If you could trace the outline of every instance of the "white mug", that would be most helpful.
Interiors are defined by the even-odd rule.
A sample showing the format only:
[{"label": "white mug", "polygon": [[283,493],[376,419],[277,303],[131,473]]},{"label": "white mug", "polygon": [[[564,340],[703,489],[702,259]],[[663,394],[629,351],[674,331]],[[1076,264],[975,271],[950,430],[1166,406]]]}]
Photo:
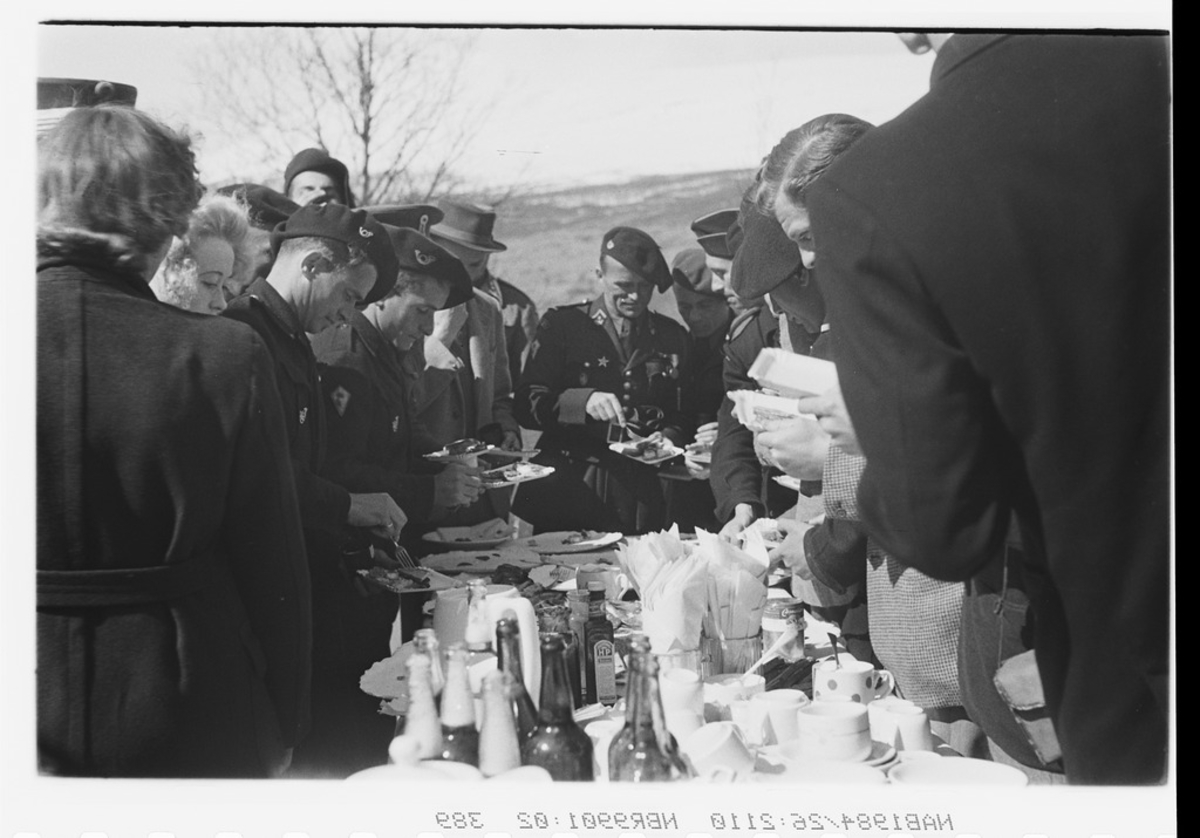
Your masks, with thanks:
[{"label": "white mug", "polygon": [[831,695],[847,695],[853,701],[864,705],[890,694],[894,688],[894,678],[890,672],[874,669],[869,663],[853,660],[840,664],[836,660],[829,659],[820,662],[814,667],[812,678],[814,699],[819,701]]},{"label": "white mug", "polygon": [[762,732],[760,741],[765,745],[776,745],[796,739],[799,734],[797,714],[801,708],[810,703],[808,698],[802,691],[795,689],[779,689],[755,694],[749,699],[751,723],[759,726]]},{"label": "white mug", "polygon": [[602,718],[589,723],[583,728],[593,743],[594,776],[596,781],[605,782],[609,781],[608,762],[608,752],[613,738],[624,726],[624,719]]},{"label": "white mug", "polygon": [[794,746],[797,753],[806,758],[845,761],[864,761],[871,753],[871,736],[866,707],[858,703],[826,702],[817,701],[803,707],[797,713],[798,736]]},{"label": "white mug", "polygon": [[731,770],[735,776],[748,774],[755,766],[755,758],[747,746],[738,727],[731,722],[715,722],[703,726],[684,739],[681,747],[699,776],[705,778]]}]

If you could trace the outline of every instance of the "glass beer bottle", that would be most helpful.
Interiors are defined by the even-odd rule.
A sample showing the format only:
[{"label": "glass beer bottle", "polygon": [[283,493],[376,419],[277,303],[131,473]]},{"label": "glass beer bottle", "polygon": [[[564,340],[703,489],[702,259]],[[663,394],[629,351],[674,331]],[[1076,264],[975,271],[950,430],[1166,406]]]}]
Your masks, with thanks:
[{"label": "glass beer bottle", "polygon": [[537,725],[532,734],[521,743],[522,764],[544,767],[556,781],[593,781],[593,748],[590,738],[575,722],[563,640],[556,634],[547,634],[541,638],[542,678]]},{"label": "glass beer bottle", "polygon": [[518,623],[515,615],[510,618],[511,612],[506,612],[503,618],[496,623],[496,643],[499,669],[509,674],[512,678],[512,692],[513,710],[516,719],[518,735],[522,741],[533,731],[537,723],[537,711],[523,679],[523,669],[521,661],[521,643]]},{"label": "glass beer bottle", "polygon": [[406,661],[408,701],[404,730],[404,735],[413,737],[420,743],[419,759],[432,759],[440,757],[442,753],[442,731],[432,689],[429,658],[424,655],[414,654]]},{"label": "glass beer bottle", "polygon": [[413,638],[414,651],[428,656],[431,662],[431,682],[435,700],[439,699],[445,683],[445,678],[443,669],[439,642],[433,629],[427,628],[416,631]]},{"label": "glass beer bottle", "polygon": [[474,697],[471,690],[467,668],[468,653],[464,645],[455,643],[448,648],[446,681],[441,703],[442,758],[477,766],[479,759],[479,734],[475,724]]},{"label": "glass beer bottle", "polygon": [[490,777],[521,766],[518,732],[513,710],[513,678],[507,671],[493,670],[483,678],[484,705],[482,726],[479,739],[479,768],[485,777]]},{"label": "glass beer bottle", "polygon": [[614,737],[608,752],[609,780],[616,781],[649,782],[682,780],[689,777],[689,770],[679,753],[673,737],[667,729],[659,690],[657,661],[650,652],[648,643],[642,641],[634,644],[629,657],[630,663],[625,727]]}]

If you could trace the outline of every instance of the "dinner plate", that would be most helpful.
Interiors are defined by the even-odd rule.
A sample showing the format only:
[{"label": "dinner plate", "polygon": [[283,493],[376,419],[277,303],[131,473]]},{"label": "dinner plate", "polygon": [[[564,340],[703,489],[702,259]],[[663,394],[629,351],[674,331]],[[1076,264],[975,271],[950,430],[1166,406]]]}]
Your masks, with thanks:
[{"label": "dinner plate", "polygon": [[367,569],[360,569],[358,573],[378,585],[392,592],[401,594],[410,593],[425,593],[442,590],[461,585],[461,583],[432,569],[418,568],[389,569],[375,567]]},{"label": "dinner plate", "polygon": [[664,437],[660,444],[662,451],[657,457],[648,459],[643,457],[624,453],[623,448],[631,443],[614,442],[609,445],[609,449],[634,461],[648,465],[655,465],[665,462],[678,456],[684,454],[684,450],[676,446]]},{"label": "dinner plate", "polygon": [[501,519],[498,518],[472,526],[446,527],[437,529],[422,536],[422,541],[441,547],[463,550],[486,550],[511,540],[515,534],[514,527]]},{"label": "dinner plate", "polygon": [[584,530],[582,531],[568,531],[544,533],[520,541],[519,544],[540,554],[566,554],[587,552],[615,544],[623,538],[623,534],[613,532],[605,533]]},{"label": "dinner plate", "polygon": [[749,779],[756,783],[845,784],[850,785],[881,785],[887,783],[887,775],[880,769],[864,762],[842,762],[809,760],[795,760],[776,754],[767,754],[760,751],[757,757],[754,772]]},{"label": "dinner plate", "polygon": [[965,757],[957,758],[902,760],[888,772],[888,777],[893,784],[944,785],[989,785],[1024,786],[1028,784],[1028,777],[1020,770],[1010,766],[990,761]]},{"label": "dinner plate", "polygon": [[527,549],[519,550],[507,549],[503,551],[454,551],[423,557],[420,561],[422,566],[445,573],[468,573],[487,574],[496,571],[501,565],[509,564],[521,567],[535,567],[541,563],[539,556]]},{"label": "dinner plate", "polygon": [[391,656],[375,663],[360,676],[360,689],[369,695],[383,699],[392,700],[401,699],[400,705],[407,707],[407,661],[414,652],[414,645],[410,642],[404,644]]},{"label": "dinner plate", "polygon": [[496,446],[491,445],[488,445],[476,451],[472,451],[464,454],[452,454],[444,448],[438,451],[428,453],[424,455],[425,458],[435,462],[446,462],[461,461],[466,457],[470,457],[493,452],[496,450]]},{"label": "dinner plate", "polygon": [[491,489],[500,488],[547,477],[555,471],[555,467],[521,461],[504,466],[483,471],[481,477],[484,488]]},{"label": "dinner plate", "polygon": [[787,475],[778,475],[773,478],[778,485],[791,490],[799,492],[801,487],[801,481],[797,478]]}]

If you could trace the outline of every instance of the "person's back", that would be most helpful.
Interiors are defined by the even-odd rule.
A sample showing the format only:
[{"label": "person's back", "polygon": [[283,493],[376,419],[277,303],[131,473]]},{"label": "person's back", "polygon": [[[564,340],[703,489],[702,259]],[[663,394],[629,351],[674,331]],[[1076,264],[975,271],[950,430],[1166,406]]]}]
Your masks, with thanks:
[{"label": "person's back", "polygon": [[978,572],[1002,549],[1010,509],[1018,515],[1029,564],[1024,570],[1035,616],[1037,657],[1072,782],[1148,781],[1159,777],[1166,738],[1168,590],[1169,93],[1165,44],[1161,38],[954,36],[938,55],[931,94],[837,161],[814,191],[811,204],[817,241],[839,256],[824,287],[835,317],[872,328],[843,329],[834,339],[846,400],[869,462],[860,497],[867,522],[895,555],[937,578],[964,579]]},{"label": "person's back", "polygon": [[[38,713],[39,764],[44,772],[107,776],[264,776],[279,772],[307,723],[310,643],[309,583],[280,410],[267,353],[252,331],[241,325],[180,311],[154,300],[145,275],[157,251],[123,239],[124,255],[102,242],[112,231],[62,229],[72,213],[54,211],[57,185],[44,186],[39,232],[37,365]],[[167,131],[141,115],[116,114],[108,131],[118,137]],[[106,115],[83,115],[60,123],[64,131],[94,128]],[[43,160],[43,180],[54,177],[55,160]]]}]

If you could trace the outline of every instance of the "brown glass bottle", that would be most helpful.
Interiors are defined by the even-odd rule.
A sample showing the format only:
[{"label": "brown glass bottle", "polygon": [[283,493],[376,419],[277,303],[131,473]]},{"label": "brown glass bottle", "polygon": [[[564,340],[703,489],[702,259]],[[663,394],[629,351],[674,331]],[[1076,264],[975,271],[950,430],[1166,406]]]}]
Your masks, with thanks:
[{"label": "brown glass bottle", "polygon": [[447,665],[446,680],[441,703],[442,758],[477,766],[479,759],[479,735],[475,722],[474,698],[471,690],[467,668],[468,653],[464,644],[451,644],[447,652]]},{"label": "brown glass bottle", "polygon": [[563,641],[557,634],[542,635],[541,643],[542,665],[542,680],[537,725],[531,735],[521,742],[522,764],[544,767],[556,781],[593,781],[593,746],[587,734],[575,723]]},{"label": "brown glass bottle", "polygon": [[589,584],[588,620],[584,627],[585,637],[586,677],[587,688],[585,701],[589,704],[596,703],[612,706],[618,701],[619,696],[616,684],[616,653],[613,627],[605,615],[605,597],[603,583],[593,582]]},{"label": "brown glass bottle", "polygon": [[608,753],[609,779],[613,781],[654,782],[683,780],[691,776],[688,767],[679,753],[674,739],[666,727],[659,689],[657,661],[649,651],[649,644],[641,638],[634,642],[629,657],[626,718],[626,725],[612,740]]},{"label": "brown glass bottle", "polygon": [[505,616],[496,623],[496,646],[498,658],[498,669],[508,673],[512,677],[513,709],[516,720],[519,739],[524,740],[537,725],[537,710],[525,685],[521,660],[521,639],[517,620],[515,616],[509,617],[512,612],[506,612]]}]

